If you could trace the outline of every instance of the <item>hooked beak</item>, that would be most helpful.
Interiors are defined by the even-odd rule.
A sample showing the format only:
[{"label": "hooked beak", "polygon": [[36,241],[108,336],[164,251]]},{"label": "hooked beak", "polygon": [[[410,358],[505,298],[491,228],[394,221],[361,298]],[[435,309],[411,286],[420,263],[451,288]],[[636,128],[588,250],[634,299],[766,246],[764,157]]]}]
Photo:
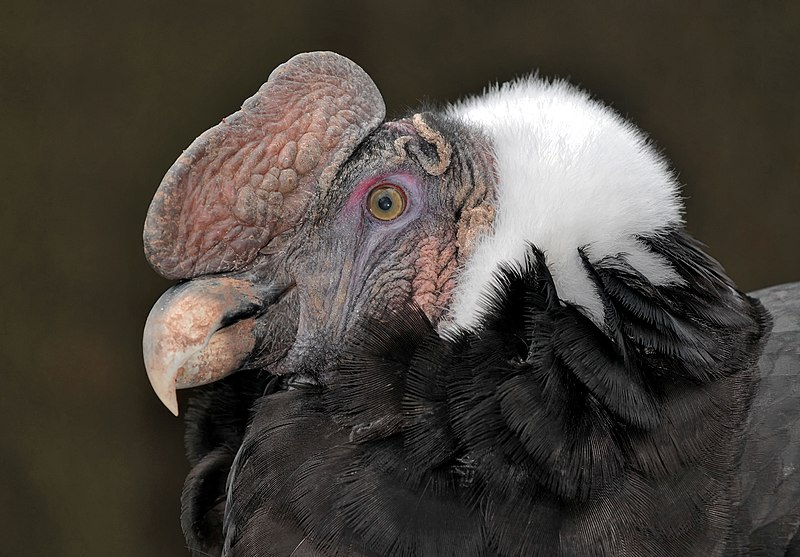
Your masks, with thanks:
[{"label": "hooked beak", "polygon": [[210,277],[192,280],[175,286],[162,295],[152,309],[147,319],[143,336],[143,352],[145,365],[151,385],[162,402],[174,415],[178,415],[176,390],[214,382],[240,369],[257,346],[259,339],[256,330],[256,320],[286,289],[275,285],[259,286],[249,281],[228,277]]}]

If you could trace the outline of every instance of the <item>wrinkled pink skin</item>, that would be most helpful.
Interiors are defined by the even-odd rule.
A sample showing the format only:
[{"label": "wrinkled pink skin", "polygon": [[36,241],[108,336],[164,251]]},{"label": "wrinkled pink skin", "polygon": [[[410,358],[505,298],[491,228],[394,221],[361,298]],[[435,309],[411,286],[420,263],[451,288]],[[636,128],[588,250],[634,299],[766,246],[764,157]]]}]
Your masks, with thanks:
[{"label": "wrinkled pink skin", "polygon": [[[458,161],[451,165],[452,146],[420,115],[378,127],[385,110],[376,86],[358,66],[334,53],[313,53],[297,56],[274,71],[265,85],[235,114],[197,139],[169,170],[153,200],[144,227],[145,252],[152,266],[166,278],[193,279],[172,288],[158,300],[146,322],[143,346],[148,375],[157,395],[177,415],[175,390],[211,382],[240,369],[264,368],[275,374],[306,372],[322,376],[331,368],[352,324],[365,316],[377,317],[403,304],[415,303],[435,322],[443,315],[453,288],[459,263],[469,255],[476,215],[491,214],[488,157],[471,157],[483,163],[462,174]],[[405,212],[393,221],[378,221],[366,209],[365,198],[374,187],[387,182],[403,189],[408,201]],[[349,159],[357,145],[363,142],[358,158]]]},{"label": "wrinkled pink skin", "polygon": [[361,68],[336,54],[321,52],[297,56],[275,70],[259,92],[244,103],[242,109],[196,139],[167,172],[151,204],[144,227],[145,252],[152,266],[166,278],[182,279],[245,268],[270,241],[295,226],[307,209],[310,197],[320,188],[328,187],[337,169],[352,150],[383,118],[385,111],[379,91]]}]

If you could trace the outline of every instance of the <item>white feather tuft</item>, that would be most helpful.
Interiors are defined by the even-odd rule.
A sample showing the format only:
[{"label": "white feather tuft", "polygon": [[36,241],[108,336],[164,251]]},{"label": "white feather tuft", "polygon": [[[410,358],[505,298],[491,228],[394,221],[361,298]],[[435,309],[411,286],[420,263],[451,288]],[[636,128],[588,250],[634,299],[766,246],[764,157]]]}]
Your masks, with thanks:
[{"label": "white feather tuft", "polygon": [[591,98],[587,93],[563,81],[547,82],[534,76],[493,88],[484,94],[450,106],[447,113],[481,129],[492,144],[497,171],[496,217],[492,234],[481,239],[469,261],[461,270],[447,322],[467,328],[475,327],[482,312],[482,301],[500,264],[521,264],[530,243],[544,252],[561,299],[580,305],[595,322],[603,322],[603,307],[581,262],[577,248],[585,247],[592,262],[608,255],[627,254],[630,263],[657,285],[679,281],[679,277],[669,265],[635,239],[641,235],[653,235],[682,223],[682,209],[678,194],[678,185],[666,162],[648,142],[644,134],[609,108]]}]

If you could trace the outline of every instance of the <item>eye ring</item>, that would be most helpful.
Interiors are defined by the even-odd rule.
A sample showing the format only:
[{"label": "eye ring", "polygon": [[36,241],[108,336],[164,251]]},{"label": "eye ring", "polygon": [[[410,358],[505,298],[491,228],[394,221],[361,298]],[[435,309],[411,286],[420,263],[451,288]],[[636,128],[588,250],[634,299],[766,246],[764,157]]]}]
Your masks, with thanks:
[{"label": "eye ring", "polygon": [[367,208],[372,216],[381,221],[391,221],[396,219],[404,213],[407,207],[407,200],[406,195],[402,188],[390,183],[382,183],[371,190],[367,197]]}]

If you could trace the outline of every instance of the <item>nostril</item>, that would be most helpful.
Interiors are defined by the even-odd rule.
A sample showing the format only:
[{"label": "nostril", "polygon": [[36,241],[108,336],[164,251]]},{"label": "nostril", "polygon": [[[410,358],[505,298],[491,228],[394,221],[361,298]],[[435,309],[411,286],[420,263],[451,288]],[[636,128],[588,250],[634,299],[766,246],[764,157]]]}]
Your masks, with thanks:
[{"label": "nostril", "polygon": [[226,328],[238,322],[251,317],[259,315],[264,312],[264,310],[267,304],[261,304],[253,302],[245,305],[227,313],[222,316],[218,329],[219,330]]},{"label": "nostril", "polygon": [[284,284],[271,284],[265,287],[262,292],[258,292],[255,296],[242,299],[240,305],[229,309],[220,320],[218,330],[223,329],[245,319],[252,317],[257,317],[265,313],[268,307],[278,302],[291,290],[295,287],[295,282]]}]

